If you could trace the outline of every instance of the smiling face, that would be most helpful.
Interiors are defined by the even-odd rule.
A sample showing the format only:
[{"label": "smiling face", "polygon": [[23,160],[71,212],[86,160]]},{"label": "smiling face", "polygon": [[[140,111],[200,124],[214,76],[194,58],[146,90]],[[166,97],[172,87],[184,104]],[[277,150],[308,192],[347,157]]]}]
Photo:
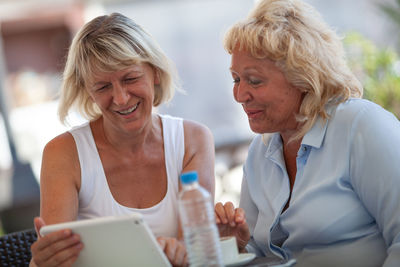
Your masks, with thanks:
[{"label": "smiling face", "polygon": [[154,84],[160,84],[154,69],[149,64],[141,63],[113,72],[95,72],[92,79],[86,88],[91,98],[98,106],[101,110],[104,122],[104,127],[111,127],[118,130],[129,132],[142,129],[151,122],[151,118],[154,96]]},{"label": "smiling face", "polygon": [[302,93],[296,88],[289,84],[281,70],[276,66],[274,62],[268,59],[258,59],[253,57],[245,50],[236,49],[232,52],[231,71],[234,82],[233,94],[236,101],[242,105],[244,110],[248,117],[249,123],[252,130],[257,133],[266,133],[279,132],[283,134],[287,132],[292,132],[299,127],[294,114],[298,113],[302,99]]}]

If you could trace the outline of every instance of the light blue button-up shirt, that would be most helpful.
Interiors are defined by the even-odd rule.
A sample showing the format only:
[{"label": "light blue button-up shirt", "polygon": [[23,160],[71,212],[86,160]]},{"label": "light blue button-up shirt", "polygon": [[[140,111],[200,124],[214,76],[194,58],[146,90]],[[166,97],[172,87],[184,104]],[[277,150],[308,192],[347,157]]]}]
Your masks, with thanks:
[{"label": "light blue button-up shirt", "polygon": [[[326,122],[319,118],[313,127],[303,138],[297,157],[297,173],[288,209],[281,213],[290,195],[290,187],[283,154],[281,136],[277,133],[272,135],[265,145],[260,134],[252,142],[244,169],[240,205],[245,211],[252,238],[246,248],[261,257],[272,253],[283,258],[297,258],[297,266],[382,266],[389,267],[400,266],[400,123],[393,115],[374,103],[361,99],[351,99],[329,110],[331,116]],[[273,244],[277,240],[284,241],[280,244]]]}]

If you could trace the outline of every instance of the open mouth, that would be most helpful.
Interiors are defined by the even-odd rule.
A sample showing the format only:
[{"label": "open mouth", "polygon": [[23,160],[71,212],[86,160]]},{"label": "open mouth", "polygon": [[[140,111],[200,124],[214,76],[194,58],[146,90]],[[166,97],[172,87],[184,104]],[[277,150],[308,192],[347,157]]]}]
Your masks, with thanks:
[{"label": "open mouth", "polygon": [[126,115],[130,114],[136,110],[140,103],[140,102],[138,103],[134,106],[125,110],[116,111],[117,113],[122,115]]}]

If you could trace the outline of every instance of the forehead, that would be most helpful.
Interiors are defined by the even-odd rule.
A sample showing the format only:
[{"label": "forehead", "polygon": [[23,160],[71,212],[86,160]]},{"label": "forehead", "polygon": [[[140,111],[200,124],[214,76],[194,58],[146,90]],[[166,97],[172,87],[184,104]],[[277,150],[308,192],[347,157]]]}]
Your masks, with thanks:
[{"label": "forehead", "polygon": [[122,76],[127,75],[133,73],[141,73],[148,72],[152,69],[148,63],[139,63],[135,64],[132,64],[128,66],[122,66],[124,65],[107,68],[97,68],[93,69],[93,70],[89,76],[89,84],[97,82],[103,80],[108,80],[113,78]]},{"label": "forehead", "polygon": [[237,48],[232,51],[231,60],[231,70],[234,72],[242,72],[248,70],[254,70],[260,72],[266,72],[277,71],[281,72],[279,68],[277,67],[276,62],[267,58],[257,58],[251,55],[248,51],[241,49],[241,51]]}]

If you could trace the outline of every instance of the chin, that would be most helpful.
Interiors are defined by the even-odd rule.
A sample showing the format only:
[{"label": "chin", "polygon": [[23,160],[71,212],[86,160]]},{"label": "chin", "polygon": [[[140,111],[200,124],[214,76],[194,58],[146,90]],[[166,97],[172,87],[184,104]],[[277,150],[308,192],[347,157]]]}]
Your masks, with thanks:
[{"label": "chin", "polygon": [[251,121],[249,121],[249,125],[251,130],[255,133],[260,133],[260,134],[264,133],[264,128],[266,127],[261,127],[263,126],[258,123],[255,123]]},{"label": "chin", "polygon": [[267,134],[277,132],[277,130],[268,128],[268,127],[263,126],[263,127],[258,126],[258,127],[253,125],[253,127],[250,123],[250,127],[252,131],[253,132],[257,134]]},{"label": "chin", "polygon": [[252,131],[253,132],[258,134],[262,134],[267,132],[263,129],[258,128],[260,127],[252,127],[250,124],[250,127]]}]

